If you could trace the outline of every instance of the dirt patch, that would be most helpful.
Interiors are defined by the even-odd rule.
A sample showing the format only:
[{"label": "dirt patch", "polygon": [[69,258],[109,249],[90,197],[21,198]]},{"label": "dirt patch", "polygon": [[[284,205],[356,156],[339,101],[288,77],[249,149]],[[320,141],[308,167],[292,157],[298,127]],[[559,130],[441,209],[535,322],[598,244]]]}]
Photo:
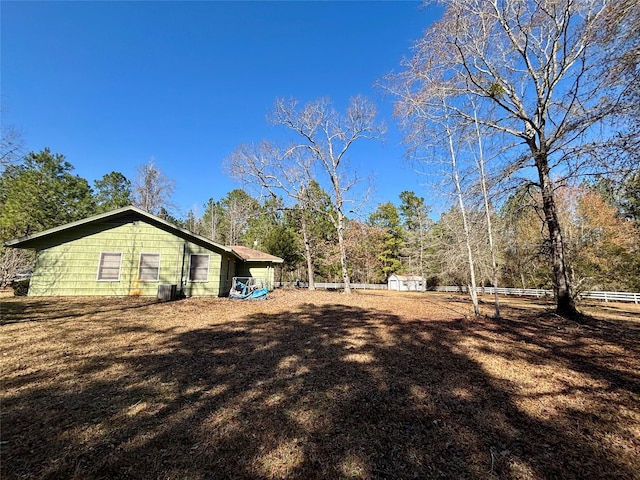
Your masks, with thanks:
[{"label": "dirt patch", "polygon": [[[244,302],[225,299],[189,299],[165,304],[143,299],[47,298],[2,298],[0,335],[2,410],[0,477],[4,478],[152,478],[156,479],[269,478],[450,478],[463,479],[640,478],[640,311],[634,305],[602,304],[587,307],[592,320],[585,326],[555,316],[549,303],[524,299],[503,299],[503,319],[473,318],[467,298],[455,295],[360,291],[350,296],[334,292],[295,291],[277,291],[266,301]],[[491,315],[491,298],[483,297],[482,312]]]}]

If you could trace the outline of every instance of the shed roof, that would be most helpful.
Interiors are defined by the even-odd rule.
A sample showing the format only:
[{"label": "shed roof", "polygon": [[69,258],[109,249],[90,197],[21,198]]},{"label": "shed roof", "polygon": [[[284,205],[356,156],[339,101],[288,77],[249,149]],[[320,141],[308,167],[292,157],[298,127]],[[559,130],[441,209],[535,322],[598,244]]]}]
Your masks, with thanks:
[{"label": "shed roof", "polygon": [[393,274],[388,278],[390,279],[393,277],[399,280],[404,281],[418,281],[423,279],[423,277],[419,275],[405,275]]}]

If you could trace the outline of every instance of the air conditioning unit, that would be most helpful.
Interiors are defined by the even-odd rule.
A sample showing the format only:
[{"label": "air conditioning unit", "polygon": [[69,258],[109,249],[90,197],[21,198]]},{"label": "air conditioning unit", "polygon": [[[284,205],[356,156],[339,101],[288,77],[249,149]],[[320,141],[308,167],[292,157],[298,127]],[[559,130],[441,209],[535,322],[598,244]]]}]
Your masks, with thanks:
[{"label": "air conditioning unit", "polygon": [[157,299],[160,301],[168,301],[175,300],[177,295],[177,284],[159,284],[158,287]]}]

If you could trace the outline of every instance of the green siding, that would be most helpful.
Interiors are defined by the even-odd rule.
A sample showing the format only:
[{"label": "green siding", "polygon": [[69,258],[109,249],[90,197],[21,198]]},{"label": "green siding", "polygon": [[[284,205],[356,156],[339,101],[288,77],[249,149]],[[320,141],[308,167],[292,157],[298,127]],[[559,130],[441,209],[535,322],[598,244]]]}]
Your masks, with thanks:
[{"label": "green siding", "polygon": [[267,282],[269,290],[273,290],[274,280],[274,265],[270,262],[244,262],[240,264],[238,276],[245,276],[263,279]]},{"label": "green siding", "polygon": [[[224,252],[215,252],[193,242],[189,242],[171,233],[142,221],[97,227],[92,226],[61,233],[54,244],[37,249],[36,266],[31,280],[29,296],[82,296],[86,295],[115,296],[139,295],[156,297],[159,283],[177,284],[180,291],[182,274],[188,281],[189,255],[197,253],[210,255],[208,282],[187,282],[184,286],[184,293],[188,296],[219,296],[228,294],[235,269],[234,257]],[[119,252],[123,254],[119,281],[97,281],[97,274],[101,252]],[[159,281],[138,281],[140,253],[160,253]]]}]

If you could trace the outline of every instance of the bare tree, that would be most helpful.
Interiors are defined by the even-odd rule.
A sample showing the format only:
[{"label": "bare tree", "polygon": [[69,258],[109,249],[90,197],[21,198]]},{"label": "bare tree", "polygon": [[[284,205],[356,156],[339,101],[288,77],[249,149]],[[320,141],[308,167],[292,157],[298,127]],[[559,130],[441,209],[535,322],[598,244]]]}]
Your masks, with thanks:
[{"label": "bare tree", "polygon": [[490,278],[490,260],[487,246],[486,227],[483,213],[480,209],[465,203],[467,228],[467,233],[465,233],[462,216],[458,205],[454,205],[447,211],[442,214],[440,218],[429,231],[429,235],[426,240],[428,247],[426,255],[431,271],[438,275],[439,279],[447,284],[470,286],[470,270],[468,258],[468,250],[471,249],[473,258],[474,272],[477,280]]},{"label": "bare tree", "polygon": [[10,126],[3,126],[1,131],[0,152],[0,172],[6,168],[6,167],[15,163],[24,155],[24,143],[22,133],[14,127]]},{"label": "bare tree", "polygon": [[19,271],[33,266],[34,262],[34,256],[33,252],[23,249],[12,248],[0,246],[0,287],[4,288],[8,285],[10,285]]},{"label": "bare tree", "polygon": [[493,227],[491,217],[491,211],[489,203],[489,196],[487,184],[487,175],[485,165],[486,161],[480,128],[477,118],[477,114],[474,108],[474,121],[475,133],[477,144],[477,164],[479,172],[479,177],[483,203],[485,211],[488,239],[490,250],[492,269],[492,282],[494,289],[494,295],[495,317],[500,319],[500,307],[498,291],[498,270],[494,245]]},{"label": "bare tree", "polygon": [[167,176],[156,166],[153,157],[147,163],[136,167],[138,175],[133,184],[133,196],[134,204],[143,210],[155,215],[159,214],[163,208],[167,209],[171,206],[170,202],[175,186],[175,181]]},{"label": "bare tree", "polygon": [[222,213],[221,226],[221,235],[227,245],[241,245],[252,220],[259,216],[261,208],[259,201],[254,198],[242,189],[234,189],[219,201]]},{"label": "bare tree", "polygon": [[206,205],[204,214],[202,219],[203,223],[203,234],[215,242],[219,242],[220,232],[219,233],[223,207],[212,198],[210,198]]},{"label": "bare tree", "polygon": [[303,237],[304,253],[307,265],[308,290],[315,290],[315,271],[314,267],[315,263],[314,259],[318,256],[317,251],[323,242],[319,242],[319,237],[324,237],[325,227],[331,228],[331,225],[326,225],[327,219],[331,217],[331,199],[316,181],[309,181],[306,185],[302,186],[299,197],[295,206],[299,213],[300,231]]},{"label": "bare tree", "polygon": [[616,138],[618,142],[615,146],[618,154],[630,157],[630,168],[637,171],[637,163],[640,156],[640,87],[640,35],[638,35],[638,26],[640,22],[640,0],[621,0],[619,1],[610,1],[600,23],[600,28],[595,29],[597,33],[597,40],[603,47],[605,51],[606,66],[605,70],[607,86],[620,89],[622,101],[618,110],[623,121],[622,125],[618,125]]},{"label": "bare tree", "polygon": [[446,133],[447,145],[449,150],[451,170],[451,174],[454,181],[455,191],[462,220],[469,270],[469,292],[472,302],[475,316],[480,314],[476,287],[475,264],[471,241],[471,234],[467,216],[460,178],[456,148],[454,146],[454,128],[450,125],[447,107],[443,101],[444,114],[445,112],[443,126]]},{"label": "bare tree", "polygon": [[257,188],[261,194],[267,193],[275,198],[282,192],[296,204],[290,207],[299,211],[300,226],[303,239],[309,289],[315,290],[313,260],[310,245],[307,211],[315,206],[310,194],[313,162],[310,156],[294,149],[282,149],[266,140],[258,144],[243,144],[237,147],[234,151],[225,161],[227,170],[231,177],[238,179]]},{"label": "bare tree", "polygon": [[[362,182],[357,173],[347,168],[347,155],[356,141],[381,138],[385,129],[375,121],[376,109],[371,102],[361,97],[354,97],[344,115],[339,114],[327,99],[315,100],[300,107],[296,99],[277,99],[269,120],[275,125],[284,126],[294,133],[293,141],[285,148],[278,148],[267,142],[256,148],[240,147],[228,160],[230,173],[237,178],[242,178],[274,195],[284,193],[291,199],[326,216],[331,222],[337,233],[343,284],[345,292],[351,292],[344,235],[346,206],[355,200],[350,195],[355,186]],[[328,185],[333,209],[319,209],[305,201],[304,194],[306,187],[313,181]]]},{"label": "bare tree", "polygon": [[429,29],[415,47],[415,55],[404,64],[405,70],[391,78],[390,89],[400,96],[396,110],[411,133],[423,119],[421,112],[433,108],[433,100],[445,93],[449,108],[461,119],[471,124],[476,120],[468,98],[473,99],[478,108],[477,122],[502,138],[512,155],[503,172],[505,180],[521,173],[540,190],[543,201],[544,218],[549,236],[558,313],[574,317],[578,315],[572,296],[564,259],[564,244],[556,207],[555,185],[568,177],[595,170],[592,158],[585,153],[606,144],[608,139],[601,136],[603,123],[616,114],[621,98],[620,90],[606,88],[603,70],[605,51],[594,41],[607,0],[443,0],[434,3],[445,5],[444,17]]}]

